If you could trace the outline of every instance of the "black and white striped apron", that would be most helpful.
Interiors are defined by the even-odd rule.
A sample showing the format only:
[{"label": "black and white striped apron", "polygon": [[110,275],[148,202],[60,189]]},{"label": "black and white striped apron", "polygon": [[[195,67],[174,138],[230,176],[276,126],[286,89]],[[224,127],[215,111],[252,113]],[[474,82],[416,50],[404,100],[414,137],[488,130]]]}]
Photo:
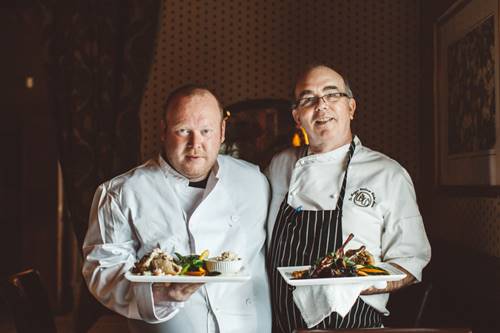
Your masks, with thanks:
[{"label": "black and white striped apron", "polygon": [[[268,254],[269,273],[272,293],[273,333],[289,333],[298,328],[307,328],[300,313],[293,300],[292,288],[288,286],[277,270],[276,267],[309,265],[327,254],[334,251],[342,245],[342,209],[346,186],[348,168],[355,149],[354,139],[349,148],[345,172],[339,197],[335,210],[312,211],[296,209],[288,205],[286,195],[280,207],[273,230],[271,242]],[[335,312],[314,327],[318,329],[335,328],[381,327],[381,316],[379,312],[358,298],[349,313],[343,318]],[[305,149],[300,157],[305,156]]]}]

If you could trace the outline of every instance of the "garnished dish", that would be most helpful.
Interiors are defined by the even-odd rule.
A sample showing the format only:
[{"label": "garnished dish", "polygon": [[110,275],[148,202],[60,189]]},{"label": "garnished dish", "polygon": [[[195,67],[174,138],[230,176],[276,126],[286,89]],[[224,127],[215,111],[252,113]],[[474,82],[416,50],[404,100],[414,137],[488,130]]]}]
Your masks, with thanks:
[{"label": "garnished dish", "polygon": [[[242,270],[243,264],[243,260],[236,254],[229,251],[224,252],[220,255],[212,258],[208,258],[209,253],[206,249],[201,254],[183,255],[175,252],[173,256],[157,248],[146,254],[137,262],[131,270],[125,273],[125,278],[132,282],[147,283],[242,283],[251,279],[251,275]],[[213,260],[216,264],[212,264]]]},{"label": "garnished dish", "polygon": [[173,276],[177,275],[200,276],[216,276],[220,274],[231,273],[236,273],[242,269],[242,259],[236,254],[229,251],[225,251],[218,256],[213,258],[207,259],[209,254],[208,250],[203,251],[200,255],[183,255],[175,253],[176,258],[158,248],[156,248],[144,256],[133,266],[132,273],[137,275],[154,276]]},{"label": "garnished dish", "polygon": [[155,249],[142,257],[140,261],[137,262],[131,272],[138,275],[151,275],[155,276],[174,275],[181,275],[202,276],[206,275],[207,272],[204,261],[208,254],[207,250],[203,251],[200,255],[193,255],[183,256],[175,252],[177,259],[174,259],[172,256],[158,248]]},{"label": "garnished dish", "polygon": [[293,279],[308,279],[323,278],[346,277],[354,277],[376,275],[389,275],[389,272],[385,269],[374,265],[375,261],[372,254],[371,255],[364,245],[357,249],[352,249],[344,252],[345,246],[353,239],[354,235],[351,233],[342,246],[334,252],[330,253],[316,261],[309,269],[293,271],[291,275]]}]

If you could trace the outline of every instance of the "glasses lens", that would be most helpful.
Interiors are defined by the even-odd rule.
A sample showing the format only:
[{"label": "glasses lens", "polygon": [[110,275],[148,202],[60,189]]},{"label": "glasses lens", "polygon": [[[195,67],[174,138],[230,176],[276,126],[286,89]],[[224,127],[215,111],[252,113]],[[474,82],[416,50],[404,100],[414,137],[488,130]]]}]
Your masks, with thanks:
[{"label": "glasses lens", "polygon": [[309,107],[313,105],[317,102],[318,98],[317,96],[313,96],[309,97],[303,98],[299,100],[298,105],[301,107]]},{"label": "glasses lens", "polygon": [[341,96],[342,96],[341,93],[329,93],[324,96],[326,101],[331,103],[334,102],[338,101]]},{"label": "glasses lens", "polygon": [[307,108],[305,107],[310,107],[318,103],[320,98],[323,99],[324,102],[329,103],[333,103],[337,102],[340,98],[344,96],[346,97],[349,96],[345,93],[337,92],[333,92],[335,93],[330,93],[323,96],[316,96],[306,97],[301,99],[297,101],[296,106]]}]

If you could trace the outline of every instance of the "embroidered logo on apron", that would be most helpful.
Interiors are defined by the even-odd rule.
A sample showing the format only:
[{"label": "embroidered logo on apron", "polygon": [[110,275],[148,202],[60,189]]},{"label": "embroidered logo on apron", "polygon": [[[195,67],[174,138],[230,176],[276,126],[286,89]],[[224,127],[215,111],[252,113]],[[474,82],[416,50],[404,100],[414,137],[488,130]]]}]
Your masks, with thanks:
[{"label": "embroidered logo on apron", "polygon": [[353,202],[356,205],[360,207],[372,207],[374,206],[376,202],[376,198],[374,192],[366,188],[361,188],[350,194],[349,200]]}]

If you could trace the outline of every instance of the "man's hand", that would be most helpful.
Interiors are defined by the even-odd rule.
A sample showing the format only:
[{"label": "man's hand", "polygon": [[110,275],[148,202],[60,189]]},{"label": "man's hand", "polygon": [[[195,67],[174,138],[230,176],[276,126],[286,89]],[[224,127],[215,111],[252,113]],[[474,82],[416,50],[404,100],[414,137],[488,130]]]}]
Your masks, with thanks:
[{"label": "man's hand", "polygon": [[154,302],[158,302],[167,301],[182,302],[188,300],[192,294],[198,290],[204,283],[153,283],[152,288]]},{"label": "man's hand", "polygon": [[404,279],[397,281],[391,281],[387,282],[387,287],[383,289],[377,289],[373,287],[367,289],[362,291],[360,295],[368,295],[384,293],[393,292],[402,288],[410,285],[415,282],[415,277],[410,273],[399,265],[393,263],[389,263],[398,269],[406,274],[406,276]]}]

